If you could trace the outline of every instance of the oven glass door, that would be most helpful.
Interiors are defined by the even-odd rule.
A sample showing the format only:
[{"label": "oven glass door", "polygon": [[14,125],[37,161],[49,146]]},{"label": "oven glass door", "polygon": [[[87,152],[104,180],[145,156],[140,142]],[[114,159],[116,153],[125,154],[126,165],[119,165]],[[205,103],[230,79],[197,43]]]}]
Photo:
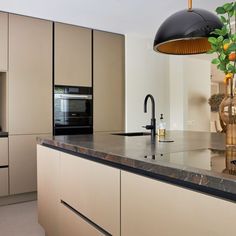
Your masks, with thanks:
[{"label": "oven glass door", "polygon": [[62,95],[58,96],[55,96],[55,125],[56,127],[63,126],[77,127],[82,126],[91,126],[92,124],[92,100],[90,96],[81,96]]}]

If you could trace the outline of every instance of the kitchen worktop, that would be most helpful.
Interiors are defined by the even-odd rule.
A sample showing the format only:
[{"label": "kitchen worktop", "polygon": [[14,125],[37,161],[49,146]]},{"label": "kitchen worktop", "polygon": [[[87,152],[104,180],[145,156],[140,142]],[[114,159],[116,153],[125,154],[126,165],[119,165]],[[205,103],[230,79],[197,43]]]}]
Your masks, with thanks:
[{"label": "kitchen worktop", "polygon": [[8,132],[4,132],[0,131],[0,138],[7,137],[8,137]]},{"label": "kitchen worktop", "polygon": [[236,150],[230,150],[226,151],[224,146],[225,138],[224,134],[184,131],[169,131],[165,137],[159,139],[158,136],[153,144],[150,135],[144,136],[127,137],[116,135],[109,133],[96,133],[92,135],[82,135],[39,137],[37,143],[65,152],[122,169],[128,171],[174,184],[234,201],[236,201],[236,166],[233,161],[236,160]]}]

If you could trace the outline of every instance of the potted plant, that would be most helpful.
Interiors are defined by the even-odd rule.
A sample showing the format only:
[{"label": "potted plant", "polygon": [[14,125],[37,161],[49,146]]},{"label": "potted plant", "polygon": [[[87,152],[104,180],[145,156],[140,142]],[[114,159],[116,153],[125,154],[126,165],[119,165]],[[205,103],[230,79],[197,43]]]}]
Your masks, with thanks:
[{"label": "potted plant", "polygon": [[219,70],[223,71],[225,75],[224,79],[225,87],[225,96],[221,103],[219,107],[219,113],[222,120],[226,126],[226,146],[236,146],[236,98],[235,93],[236,91],[235,80],[234,76],[236,72],[236,28],[235,24],[236,18],[236,2],[232,2],[230,3],[226,3],[216,9],[216,13],[218,14],[223,25],[222,29],[217,29],[212,32],[216,37],[209,37],[208,41],[209,41],[211,45],[211,49],[208,53],[212,54],[216,54],[217,57],[212,60],[212,63],[216,65]]}]

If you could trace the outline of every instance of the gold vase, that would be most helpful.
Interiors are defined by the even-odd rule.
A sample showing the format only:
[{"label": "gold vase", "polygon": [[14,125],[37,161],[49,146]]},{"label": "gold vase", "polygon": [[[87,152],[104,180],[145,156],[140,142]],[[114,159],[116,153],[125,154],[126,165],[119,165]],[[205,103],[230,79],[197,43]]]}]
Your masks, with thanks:
[{"label": "gold vase", "polygon": [[235,80],[236,79],[232,78],[231,79],[226,81],[225,96],[225,97],[222,101],[219,107],[219,110],[220,116],[222,120],[226,126],[226,147],[236,147],[236,104],[235,85]]},{"label": "gold vase", "polygon": [[226,149],[226,153],[225,151],[226,157],[226,168],[223,172],[228,174],[235,175],[236,175],[236,149],[234,148],[229,148],[231,147],[227,148]]}]

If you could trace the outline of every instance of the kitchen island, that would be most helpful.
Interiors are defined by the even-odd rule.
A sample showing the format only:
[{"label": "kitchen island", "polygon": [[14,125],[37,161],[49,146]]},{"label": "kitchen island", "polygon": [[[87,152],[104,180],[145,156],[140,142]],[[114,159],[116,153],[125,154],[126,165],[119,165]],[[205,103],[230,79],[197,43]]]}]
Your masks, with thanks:
[{"label": "kitchen island", "polygon": [[224,151],[224,135],[199,132],[189,132],[173,131],[163,138],[157,138],[153,144],[149,135],[128,137],[106,133],[97,133],[93,135],[65,136],[38,138],[38,187],[39,221],[45,229],[48,236],[55,235],[120,235],[124,236],[153,235],[222,235],[234,233],[234,220],[236,216],[236,187],[235,164],[236,156],[234,150]]}]

